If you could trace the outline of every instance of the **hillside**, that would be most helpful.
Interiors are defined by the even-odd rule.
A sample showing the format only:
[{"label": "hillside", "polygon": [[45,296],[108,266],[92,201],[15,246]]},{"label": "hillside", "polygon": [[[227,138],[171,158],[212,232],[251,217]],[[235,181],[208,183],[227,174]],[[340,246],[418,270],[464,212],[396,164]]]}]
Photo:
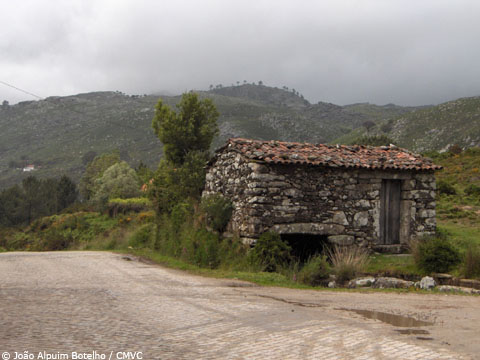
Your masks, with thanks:
[{"label": "hillside", "polygon": [[447,150],[451,145],[456,144],[464,148],[480,145],[480,97],[470,97],[447,102],[430,108],[407,114],[395,120],[388,132],[401,145],[418,151],[433,150]]},{"label": "hillside", "polygon": [[[357,128],[350,133],[335,140],[340,143],[351,143],[361,136],[370,135],[379,135],[384,134],[394,140],[397,145],[419,152],[434,150],[443,152],[456,143],[463,149],[480,145],[480,97],[472,97],[454,100],[435,106],[420,108],[390,119],[378,122],[376,126],[368,131],[363,128]],[[355,111],[361,111],[357,107]]]},{"label": "hillside", "polygon": [[[64,97],[50,97],[40,101],[23,102],[12,106],[6,105],[0,107],[0,189],[9,186],[32,174],[42,177],[66,174],[79,181],[86,163],[81,159],[90,151],[98,154],[118,150],[122,158],[135,167],[141,161],[154,168],[161,157],[161,145],[151,129],[151,121],[159,95],[130,96],[117,92],[94,92]],[[213,146],[218,146],[229,137],[245,137],[269,140],[303,141],[319,143],[329,142],[361,126],[367,120],[379,121],[411,110],[410,108],[394,107],[388,108],[367,104],[344,107],[327,103],[311,104],[298,94],[291,91],[259,85],[246,84],[238,86],[218,88],[207,92],[199,92],[201,97],[208,97],[213,100],[221,115],[219,119],[220,135]],[[179,101],[180,96],[161,96],[164,102],[172,106]],[[36,165],[33,173],[22,172],[22,168],[29,164]]]}]

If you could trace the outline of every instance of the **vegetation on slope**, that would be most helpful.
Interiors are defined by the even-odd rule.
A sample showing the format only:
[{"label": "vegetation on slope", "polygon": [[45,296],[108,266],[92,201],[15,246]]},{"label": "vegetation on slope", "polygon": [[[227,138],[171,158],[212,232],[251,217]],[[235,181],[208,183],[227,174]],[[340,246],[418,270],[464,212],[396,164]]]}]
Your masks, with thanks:
[{"label": "vegetation on slope", "polygon": [[[95,92],[64,97],[50,97],[44,100],[24,102],[0,107],[0,189],[16,184],[29,175],[21,170],[28,164],[35,164],[35,175],[42,178],[66,174],[78,183],[87,163],[96,155],[108,152],[117,151],[121,159],[136,167],[142,161],[150,167],[156,166],[161,158],[162,151],[158,141],[151,130],[151,122],[158,97],[153,95],[130,96],[117,92]],[[274,88],[262,85],[245,84],[237,86],[216,88],[206,92],[199,92],[200,99],[211,98],[221,115],[218,120],[220,135],[213,143],[212,147],[217,147],[230,137],[242,137],[269,140],[302,141],[318,143],[330,142],[369,121],[388,118],[394,114],[400,114],[412,109],[399,107],[387,108],[370,105],[344,107],[325,103],[311,104],[294,90]],[[180,96],[161,96],[166,105],[173,106],[180,101]]]},{"label": "vegetation on slope", "polygon": [[436,150],[437,151],[447,151],[452,145],[457,145],[464,149],[480,145],[480,97],[471,97],[451,101],[435,106],[418,109],[390,119],[379,122],[376,126],[368,130],[360,127],[334,141],[341,143],[355,143],[358,138],[367,135],[385,135],[393,139],[396,145],[420,152]]}]

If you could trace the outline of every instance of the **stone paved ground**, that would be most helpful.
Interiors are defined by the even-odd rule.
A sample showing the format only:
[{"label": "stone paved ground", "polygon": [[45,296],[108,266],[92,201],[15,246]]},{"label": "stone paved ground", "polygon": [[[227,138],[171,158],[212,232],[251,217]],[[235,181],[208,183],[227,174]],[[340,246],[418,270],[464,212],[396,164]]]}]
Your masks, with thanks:
[{"label": "stone paved ground", "polygon": [[[370,294],[306,291],[272,288],[254,287],[247,283],[198,277],[136,261],[125,261],[121,255],[97,252],[58,252],[54,253],[0,253],[0,352],[63,353],[96,351],[109,357],[113,350],[113,360],[119,351],[141,351],[144,359],[463,359],[474,358],[480,349],[474,344],[480,328],[478,319],[480,307],[478,297],[404,294]],[[393,326],[374,320],[366,319],[339,308],[367,309],[372,307],[395,313],[411,314],[419,318],[435,321],[435,325],[426,328],[430,334],[422,336],[433,340],[419,340],[416,336],[400,335]]]}]

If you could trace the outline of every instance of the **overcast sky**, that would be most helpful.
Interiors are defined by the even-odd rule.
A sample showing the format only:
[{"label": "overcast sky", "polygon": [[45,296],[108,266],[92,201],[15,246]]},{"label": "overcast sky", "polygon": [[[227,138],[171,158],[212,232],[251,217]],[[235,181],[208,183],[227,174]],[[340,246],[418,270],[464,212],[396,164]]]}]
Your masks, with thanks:
[{"label": "overcast sky", "polygon": [[[170,0],[0,0],[0,80],[40,96],[67,95],[100,90],[119,90],[133,95],[163,91],[178,93],[192,89],[208,89],[210,84],[229,85],[238,81],[257,82],[261,80],[267,85],[294,88],[312,102],[325,101],[340,104],[367,102],[379,104],[394,103],[402,105],[434,104],[460,97],[480,95],[480,0],[333,0],[329,1],[283,0]],[[11,103],[35,98],[0,83],[0,101],[7,100]]]}]

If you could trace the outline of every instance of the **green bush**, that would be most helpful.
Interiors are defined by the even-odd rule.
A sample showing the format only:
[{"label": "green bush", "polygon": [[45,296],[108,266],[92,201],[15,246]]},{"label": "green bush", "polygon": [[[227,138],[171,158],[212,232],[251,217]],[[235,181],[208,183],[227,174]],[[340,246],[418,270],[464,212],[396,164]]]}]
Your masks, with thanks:
[{"label": "green bush", "polygon": [[117,198],[109,200],[107,204],[107,209],[108,213],[111,217],[115,217],[119,214],[125,214],[129,212],[140,212],[149,209],[152,205],[150,200],[146,198],[142,197],[133,198],[125,199]]},{"label": "green bush", "polygon": [[188,220],[192,219],[194,213],[194,209],[191,203],[187,202],[180,202],[173,207],[171,211],[170,218],[173,228],[177,233],[183,224]]},{"label": "green bush", "polygon": [[327,260],[326,256],[316,255],[308,260],[298,274],[297,280],[305,284],[314,286],[321,285],[324,280],[328,278],[330,274],[331,270],[330,266]]},{"label": "green bush", "polygon": [[147,224],[140,226],[131,236],[129,240],[129,246],[136,248],[152,248],[154,244],[155,238],[155,224],[151,223],[147,223]]},{"label": "green bush", "polygon": [[444,180],[439,180],[437,184],[437,191],[439,194],[452,195],[456,195],[456,190],[454,186]]},{"label": "green bush", "polygon": [[474,184],[470,184],[470,185],[466,187],[464,191],[466,195],[473,196],[480,196],[480,186]]},{"label": "green bush", "polygon": [[221,260],[221,267],[226,269],[235,270],[246,270],[249,266],[247,256],[249,247],[241,242],[238,238],[224,238],[220,244],[220,251],[219,255]]},{"label": "green bush", "polygon": [[195,264],[201,267],[205,267],[213,269],[218,267],[220,263],[219,252],[219,239],[217,235],[210,232],[204,229],[199,229],[201,230],[196,231],[194,237],[194,246],[195,252],[193,257],[194,259],[194,264]]},{"label": "green bush", "polygon": [[250,251],[248,256],[251,263],[259,267],[260,271],[273,272],[278,271],[287,265],[292,260],[291,251],[291,247],[286,242],[282,240],[279,234],[271,232],[265,232],[260,237],[254,247]]},{"label": "green bush", "polygon": [[468,247],[465,253],[463,264],[463,272],[465,277],[468,278],[480,277],[480,248],[477,244],[477,246],[472,246]]},{"label": "green bush", "polygon": [[8,250],[23,250],[27,249],[32,245],[33,241],[31,237],[26,234],[22,232],[7,236],[4,240],[3,239],[4,243],[2,246],[3,246]]},{"label": "green bush", "polygon": [[449,241],[445,236],[439,235],[433,237],[428,237],[419,241],[412,249],[412,253],[416,266],[427,273],[437,272],[438,273],[442,273],[450,271],[453,267],[459,263],[461,259],[458,251]]},{"label": "green bush", "polygon": [[205,213],[208,226],[215,230],[215,231],[222,232],[224,231],[227,225],[230,220],[233,210],[233,206],[232,202],[228,199],[219,194],[213,194],[202,198],[201,207]]},{"label": "green bush", "polygon": [[51,229],[43,234],[42,234],[41,238],[36,241],[33,246],[32,245],[33,250],[42,251],[50,251],[65,250],[69,248],[75,244],[75,237],[72,231],[61,231],[57,229]]}]

